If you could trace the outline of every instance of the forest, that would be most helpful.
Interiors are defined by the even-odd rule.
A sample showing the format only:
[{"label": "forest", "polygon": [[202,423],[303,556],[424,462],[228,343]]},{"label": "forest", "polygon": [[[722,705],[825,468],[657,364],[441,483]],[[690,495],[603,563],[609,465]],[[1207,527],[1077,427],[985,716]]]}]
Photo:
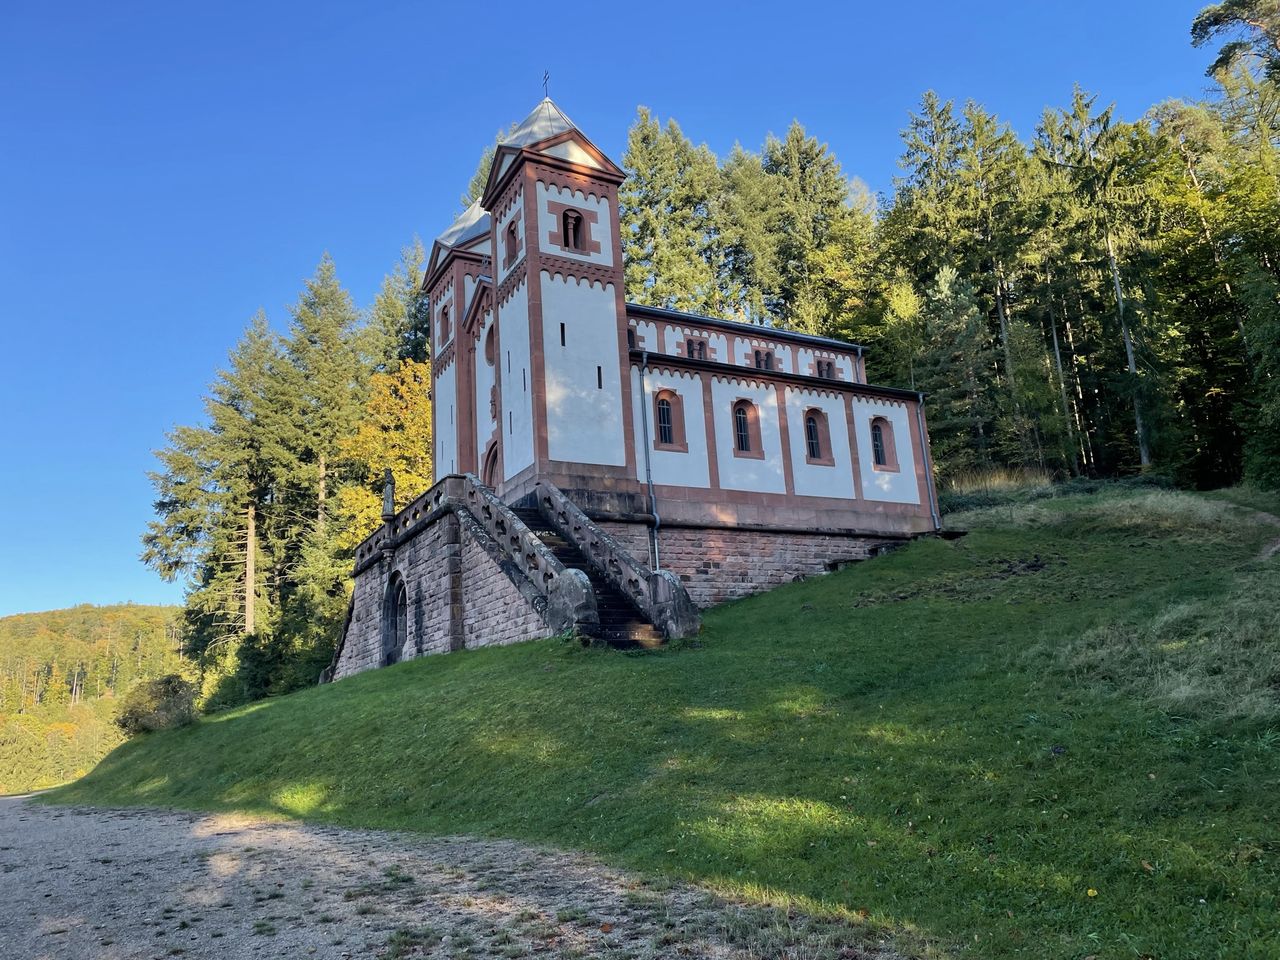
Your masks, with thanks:
[{"label": "forest", "polygon": [[82,775],[125,738],[113,721],[120,701],[138,681],[194,668],[183,661],[181,625],[178,608],[127,604],[101,607],[84,605],[69,609],[0,618],[0,795],[61,784]]},{"label": "forest", "polygon": [[[994,471],[1105,478],[1145,475],[1200,489],[1245,481],[1274,489],[1280,482],[1280,17],[1260,0],[1232,0],[1205,9],[1192,26],[1192,43],[1222,45],[1211,72],[1215,92],[1198,102],[1166,101],[1130,121],[1117,116],[1103,95],[1075,89],[1021,137],[986,104],[951,102],[926,91],[902,129],[901,172],[890,195],[871,195],[820,139],[798,122],[754,151],[738,147],[722,158],[641,107],[628,136],[621,210],[628,300],[844,338],[868,346],[871,381],[924,390],[939,481],[945,488]],[[392,469],[402,503],[431,484],[428,330],[419,296],[425,248],[417,240],[407,247],[367,309],[356,305],[327,254],[300,292],[283,333],[256,315],[208,390],[204,422],[174,429],[157,455],[155,517],[143,536],[144,560],[163,576],[189,584],[181,627],[183,650],[199,664],[207,710],[311,685],[329,658],[346,610],[352,549],[377,523],[382,471]],[[482,185],[492,147],[484,154],[464,204]]]}]

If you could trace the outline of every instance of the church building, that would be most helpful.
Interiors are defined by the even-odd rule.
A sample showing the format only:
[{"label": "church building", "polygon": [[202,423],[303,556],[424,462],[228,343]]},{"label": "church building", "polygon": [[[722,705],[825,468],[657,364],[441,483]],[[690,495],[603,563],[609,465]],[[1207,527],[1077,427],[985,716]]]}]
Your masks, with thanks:
[{"label": "church building", "polygon": [[433,243],[423,285],[430,308],[435,486],[397,513],[389,493],[382,526],[357,548],[353,604],[329,676],[340,676],[414,656],[570,632],[619,644],[654,644],[697,631],[698,609],[853,562],[940,526],[921,394],[867,384],[862,346],[753,324],[626,302],[618,195],[625,173],[584,136],[551,99],[545,99],[496,149],[484,194]]}]

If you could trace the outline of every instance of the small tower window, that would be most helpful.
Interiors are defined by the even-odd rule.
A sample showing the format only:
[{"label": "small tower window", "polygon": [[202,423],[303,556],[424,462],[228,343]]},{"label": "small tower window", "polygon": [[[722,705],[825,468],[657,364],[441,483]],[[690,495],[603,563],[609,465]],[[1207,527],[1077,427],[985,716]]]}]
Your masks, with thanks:
[{"label": "small tower window", "polygon": [[629,349],[636,349],[637,346],[635,332],[634,328],[628,328],[627,333],[627,344]]},{"label": "small tower window", "polygon": [[702,360],[707,360],[707,341],[701,338],[691,337],[686,340],[685,356],[691,359]]},{"label": "small tower window", "polygon": [[756,369],[769,370],[774,370],[774,356],[773,351],[767,350],[755,350],[754,356]]},{"label": "small tower window", "polygon": [[566,209],[562,216],[562,241],[565,248],[579,252],[585,252],[585,244],[583,234],[583,216],[578,210]]},{"label": "small tower window", "polygon": [[834,361],[820,359],[816,361],[816,376],[826,379],[835,379],[835,366]]},{"label": "small tower window", "polygon": [[439,323],[439,341],[442,345],[450,340],[451,333],[449,307],[446,305],[441,308]]},{"label": "small tower window", "polygon": [[520,246],[518,233],[515,218],[508,225],[506,229],[505,246],[505,256],[504,267],[508,268],[514,264],[518,258]]},{"label": "small tower window", "polygon": [[495,326],[490,326],[485,338],[484,349],[484,357],[486,362],[489,366],[493,366],[495,362]]}]

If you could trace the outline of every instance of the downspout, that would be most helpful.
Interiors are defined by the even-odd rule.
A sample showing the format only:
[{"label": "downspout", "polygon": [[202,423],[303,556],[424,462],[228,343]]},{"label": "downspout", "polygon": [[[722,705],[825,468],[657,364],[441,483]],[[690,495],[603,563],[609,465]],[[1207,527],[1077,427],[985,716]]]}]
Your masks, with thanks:
[{"label": "downspout", "polygon": [[922,412],[924,397],[923,392],[917,392],[917,406],[916,410],[917,430],[921,440],[921,452],[923,460],[928,490],[930,510],[935,532],[940,531],[941,525],[936,498],[936,493],[932,471],[931,458],[929,454],[928,441],[924,426]]},{"label": "downspout", "polygon": [[661,521],[658,512],[652,477],[648,418],[647,414],[648,406],[647,390],[645,376],[648,352],[646,348],[642,353],[642,361],[639,373],[640,374],[642,426],[646,481],[650,504],[650,510],[653,520],[650,530],[650,545],[652,569],[656,573],[660,568],[658,541],[658,533]]}]

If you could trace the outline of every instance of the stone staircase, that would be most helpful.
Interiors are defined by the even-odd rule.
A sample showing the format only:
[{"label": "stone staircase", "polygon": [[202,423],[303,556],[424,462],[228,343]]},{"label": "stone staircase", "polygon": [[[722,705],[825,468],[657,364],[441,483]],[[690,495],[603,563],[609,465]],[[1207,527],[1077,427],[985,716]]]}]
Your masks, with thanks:
[{"label": "stone staircase", "polygon": [[538,508],[531,506],[512,508],[513,512],[535,536],[545,544],[564,567],[580,571],[589,577],[599,616],[599,626],[592,633],[594,638],[618,647],[657,647],[664,641],[661,634],[636,606],[619,590],[596,570],[578,547],[561,536]]}]

